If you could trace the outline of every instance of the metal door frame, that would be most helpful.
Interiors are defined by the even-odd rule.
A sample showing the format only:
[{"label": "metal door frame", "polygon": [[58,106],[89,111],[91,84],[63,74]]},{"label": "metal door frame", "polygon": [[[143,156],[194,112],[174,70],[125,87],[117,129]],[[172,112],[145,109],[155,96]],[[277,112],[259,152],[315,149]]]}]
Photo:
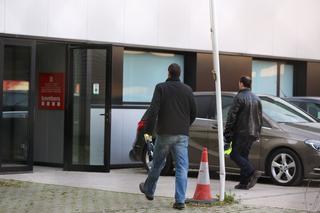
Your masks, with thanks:
[{"label": "metal door frame", "polygon": [[[66,83],[65,88],[67,88],[65,92],[66,101],[65,106],[65,123],[64,146],[64,170],[79,171],[106,172],[110,172],[110,157],[111,119],[111,77],[112,47],[109,45],[88,45],[84,44],[82,45],[69,45],[68,47],[67,56],[68,66]],[[105,123],[104,146],[104,165],[99,166],[87,165],[76,165],[72,164],[73,138],[73,86],[73,53],[72,55],[74,49],[105,49],[107,53],[106,64],[106,77],[105,81],[106,85],[105,98]]]}]

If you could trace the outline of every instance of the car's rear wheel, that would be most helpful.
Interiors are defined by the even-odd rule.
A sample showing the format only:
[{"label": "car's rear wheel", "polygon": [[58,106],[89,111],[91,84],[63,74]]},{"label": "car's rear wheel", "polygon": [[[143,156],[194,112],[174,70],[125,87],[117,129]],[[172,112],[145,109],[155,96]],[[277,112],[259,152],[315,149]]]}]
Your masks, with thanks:
[{"label": "car's rear wheel", "polygon": [[268,162],[268,172],[272,179],[274,183],[285,186],[294,185],[300,185],[303,179],[303,169],[302,164],[297,154],[291,150],[284,148],[280,148],[282,149],[275,150],[270,156]]},{"label": "car's rear wheel", "polygon": [[[153,156],[153,150],[151,150],[148,154],[148,151],[147,146],[145,146],[142,157],[144,165],[147,171],[149,171],[150,170],[152,166]],[[165,176],[172,175],[173,171],[173,166],[172,157],[170,152],[166,158],[166,162],[164,167],[161,172],[161,175]]]}]

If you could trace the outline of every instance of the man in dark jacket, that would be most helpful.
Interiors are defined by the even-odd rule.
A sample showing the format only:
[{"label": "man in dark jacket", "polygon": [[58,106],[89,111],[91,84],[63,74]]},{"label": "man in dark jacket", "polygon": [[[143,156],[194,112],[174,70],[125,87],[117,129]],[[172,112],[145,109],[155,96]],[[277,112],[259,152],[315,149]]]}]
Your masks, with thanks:
[{"label": "man in dark jacket", "polygon": [[153,200],[157,182],[161,171],[165,164],[166,157],[170,151],[172,153],[175,160],[175,166],[176,170],[175,174],[176,178],[175,189],[175,202],[172,208],[181,209],[185,208],[185,196],[187,184],[187,178],[189,162],[188,161],[188,152],[189,128],[195,119],[196,115],[196,106],[191,88],[183,83],[179,81],[180,73],[180,68],[178,64],[171,64],[168,68],[168,78],[165,82],[157,84],[155,88],[151,104],[141,120],[145,121],[147,133],[152,133],[154,126],[156,126],[157,138],[156,137],[152,166],[144,183],[140,183],[139,187],[141,192],[144,193],[147,199]]},{"label": "man in dark jacket", "polygon": [[240,167],[240,183],[234,187],[237,189],[249,189],[253,187],[256,183],[258,178],[261,176],[260,172],[256,171],[248,160],[248,156],[253,142],[255,141],[259,141],[262,124],[262,108],[261,103],[259,98],[251,92],[251,78],[245,76],[240,78],[239,85],[239,90],[238,94],[234,97],[233,105],[229,111],[224,133],[225,141],[226,143],[230,143],[232,140],[232,151],[230,155],[231,159]]}]

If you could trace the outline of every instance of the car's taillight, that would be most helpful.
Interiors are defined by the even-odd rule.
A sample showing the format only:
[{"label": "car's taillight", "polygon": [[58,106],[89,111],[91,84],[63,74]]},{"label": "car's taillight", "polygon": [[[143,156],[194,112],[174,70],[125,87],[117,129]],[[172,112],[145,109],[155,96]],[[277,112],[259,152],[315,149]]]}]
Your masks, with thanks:
[{"label": "car's taillight", "polygon": [[144,128],[145,124],[145,122],[141,120],[141,121],[138,122],[137,131],[139,131]]}]

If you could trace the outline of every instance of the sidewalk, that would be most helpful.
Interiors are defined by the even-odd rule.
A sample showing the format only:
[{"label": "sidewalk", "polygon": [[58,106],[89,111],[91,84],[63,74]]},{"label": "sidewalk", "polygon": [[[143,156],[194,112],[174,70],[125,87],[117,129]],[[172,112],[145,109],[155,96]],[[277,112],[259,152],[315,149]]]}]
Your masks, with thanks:
[{"label": "sidewalk", "polygon": [[[0,212],[93,212],[176,212],[172,209],[174,190],[174,177],[161,177],[159,181],[154,201],[147,201],[138,188],[138,184],[146,178],[146,172],[142,169],[125,169],[113,170],[109,173],[67,172],[55,168],[41,167],[34,167],[34,173],[0,175],[0,178],[3,184],[0,187]],[[313,187],[282,187],[269,184],[262,184],[258,183],[254,188],[248,191],[238,190],[234,190],[235,181],[226,181],[226,192],[236,194],[236,199],[240,200],[240,204],[230,206],[203,208],[188,207],[184,212],[300,212],[319,212],[320,208],[320,204],[319,200],[320,190],[319,186]],[[187,197],[192,197],[196,186],[196,178],[190,177],[188,180],[188,186]],[[212,196],[216,196],[219,192],[219,180],[211,179]],[[28,181],[23,183],[12,181],[6,182],[10,179]]]},{"label": "sidewalk", "polygon": [[[171,208],[173,203],[171,198],[157,196],[154,201],[147,201],[144,196],[130,193],[111,192],[102,190],[82,188],[44,184],[0,179],[0,213],[15,213],[30,212],[41,213],[84,212],[88,213],[99,212],[180,212]],[[234,205],[221,207],[210,207],[206,208],[200,207],[187,207],[184,212],[244,212],[248,213],[255,212],[276,212],[298,212],[300,211],[286,210],[278,208],[264,207],[263,208],[238,204]]]}]

